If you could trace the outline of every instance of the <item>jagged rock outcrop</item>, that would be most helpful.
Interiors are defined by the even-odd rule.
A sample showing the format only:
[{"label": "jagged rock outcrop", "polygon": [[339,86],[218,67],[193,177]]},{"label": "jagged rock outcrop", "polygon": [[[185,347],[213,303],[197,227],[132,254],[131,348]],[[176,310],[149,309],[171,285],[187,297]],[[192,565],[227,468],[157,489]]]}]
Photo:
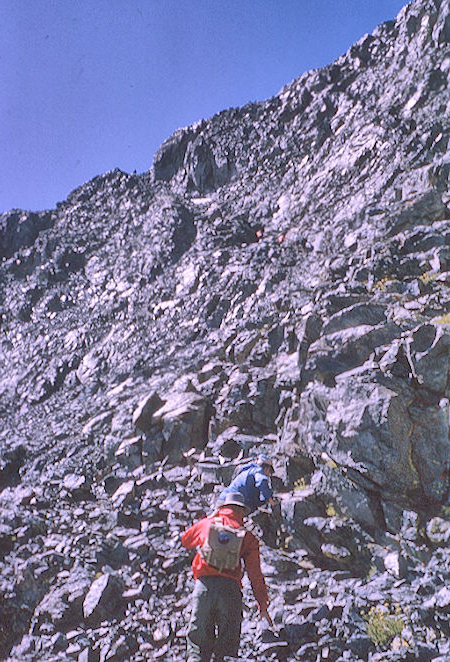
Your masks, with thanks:
[{"label": "jagged rock outcrop", "polygon": [[[139,176],[113,170],[81,186],[54,210],[36,213],[14,210],[0,216],[0,361],[0,657],[15,660],[181,660],[190,587],[188,556],[180,547],[180,531],[210,509],[213,493],[247,457],[266,451],[275,457],[282,524],[259,512],[253,523],[262,536],[264,569],[270,589],[276,633],[265,632],[249,618],[243,628],[242,657],[251,660],[447,660],[449,656],[449,551],[450,248],[449,137],[450,6],[447,0],[416,0],[326,68],[305,73],[267,101],[229,110],[175,133],[157,152],[152,169]],[[256,612],[250,599],[247,616]]]}]

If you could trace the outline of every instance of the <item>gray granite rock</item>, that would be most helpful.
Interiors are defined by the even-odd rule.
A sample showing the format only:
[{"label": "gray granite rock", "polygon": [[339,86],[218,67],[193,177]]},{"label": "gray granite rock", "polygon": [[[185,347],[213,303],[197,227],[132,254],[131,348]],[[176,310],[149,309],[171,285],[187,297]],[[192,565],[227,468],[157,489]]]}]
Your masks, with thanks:
[{"label": "gray granite rock", "polygon": [[85,620],[91,624],[95,621],[99,622],[113,616],[121,601],[123,588],[123,584],[118,576],[110,573],[104,573],[92,583],[83,601],[83,615]]}]

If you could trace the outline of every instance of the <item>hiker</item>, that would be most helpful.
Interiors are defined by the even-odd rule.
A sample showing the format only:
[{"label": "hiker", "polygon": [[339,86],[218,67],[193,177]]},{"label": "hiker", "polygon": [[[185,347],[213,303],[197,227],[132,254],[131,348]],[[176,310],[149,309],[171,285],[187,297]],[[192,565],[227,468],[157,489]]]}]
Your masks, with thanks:
[{"label": "hiker", "polygon": [[182,545],[189,549],[198,547],[199,549],[192,562],[195,586],[192,596],[192,610],[187,637],[187,662],[209,662],[213,653],[215,662],[223,661],[224,656],[237,656],[240,640],[242,613],[242,559],[250,580],[254,596],[259,606],[261,618],[265,618],[269,625],[274,626],[268,611],[268,597],[266,585],[260,566],[259,543],[253,534],[245,530],[243,519],[247,511],[242,494],[230,492],[216,515],[203,518],[188,529],[182,536]]},{"label": "hiker", "polygon": [[270,479],[274,471],[273,462],[266,456],[261,456],[257,462],[253,462],[244,466],[240,469],[238,474],[234,477],[229,486],[224,489],[219,496],[216,503],[217,509],[223,503],[228,494],[235,492],[241,493],[244,498],[245,504],[248,509],[249,513],[251,513],[262,505],[268,503],[273,506],[276,502],[273,498],[273,492]]}]

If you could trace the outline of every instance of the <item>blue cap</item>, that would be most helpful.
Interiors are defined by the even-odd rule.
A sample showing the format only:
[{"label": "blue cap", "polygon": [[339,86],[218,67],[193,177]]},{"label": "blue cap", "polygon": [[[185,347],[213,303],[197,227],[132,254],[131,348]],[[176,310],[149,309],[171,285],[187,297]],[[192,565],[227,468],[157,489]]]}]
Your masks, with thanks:
[{"label": "blue cap", "polygon": [[236,505],[247,509],[243,494],[239,492],[231,492],[225,495],[225,499],[222,505]]}]

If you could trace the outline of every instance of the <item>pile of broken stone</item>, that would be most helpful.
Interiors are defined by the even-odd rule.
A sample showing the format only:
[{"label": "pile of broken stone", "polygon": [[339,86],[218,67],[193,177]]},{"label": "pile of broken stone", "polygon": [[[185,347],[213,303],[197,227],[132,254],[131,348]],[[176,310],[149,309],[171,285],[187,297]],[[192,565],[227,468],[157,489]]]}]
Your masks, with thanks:
[{"label": "pile of broken stone", "polygon": [[[195,453],[190,453],[183,467],[155,462],[150,473],[142,465],[132,470],[122,464],[98,481],[90,483],[82,473],[66,475],[63,484],[46,484],[35,488],[20,486],[6,488],[1,495],[2,604],[1,637],[3,656],[13,641],[17,642],[10,652],[10,660],[182,660],[192,584],[188,553],[179,545],[182,530],[209,511],[217,487],[239,460],[201,458]],[[272,531],[268,514],[258,513],[250,525],[261,539],[262,566],[269,588],[274,630],[263,628],[248,583],[244,583],[245,606],[241,659],[258,660],[447,660],[449,655],[450,597],[450,522],[437,516],[422,524],[416,512],[404,510],[399,534],[369,534],[353,521],[337,515],[316,489],[322,469],[313,473],[311,485],[278,492],[283,516],[282,530]],[[374,629],[374,617],[379,617],[380,631]],[[247,434],[242,447],[251,442]],[[222,441],[229,448],[229,436]]]}]

